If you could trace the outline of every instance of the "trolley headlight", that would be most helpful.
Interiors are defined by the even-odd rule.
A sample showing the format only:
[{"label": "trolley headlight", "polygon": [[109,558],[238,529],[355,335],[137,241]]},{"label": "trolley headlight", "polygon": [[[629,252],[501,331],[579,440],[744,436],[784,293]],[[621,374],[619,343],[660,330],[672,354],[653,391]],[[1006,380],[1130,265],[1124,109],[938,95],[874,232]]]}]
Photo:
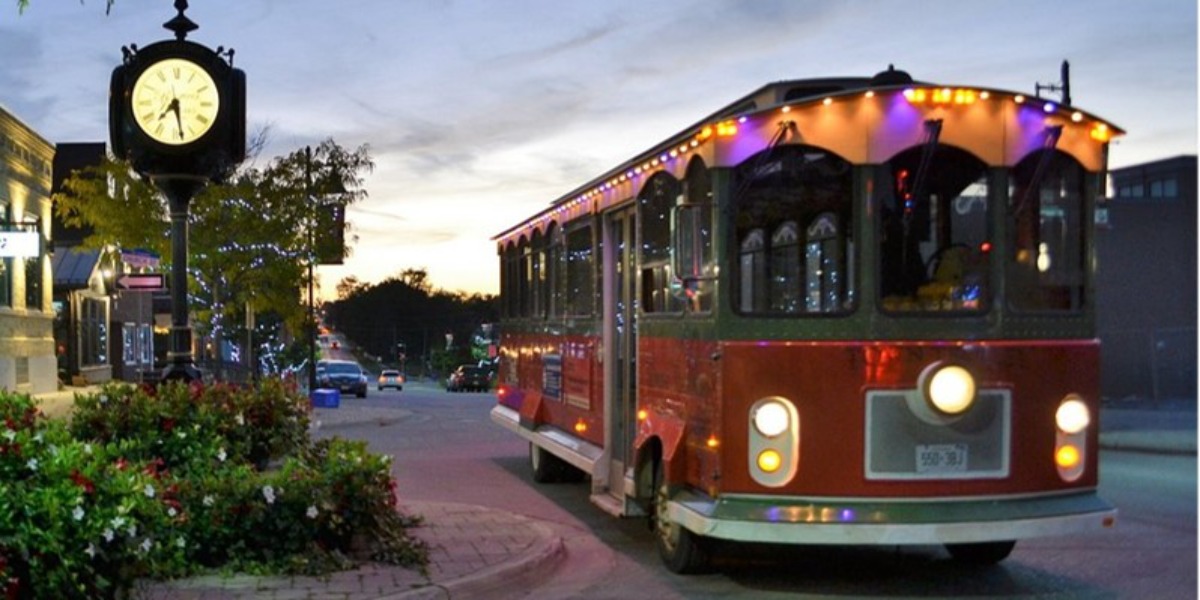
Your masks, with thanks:
[{"label": "trolley headlight", "polygon": [[752,480],[765,487],[778,488],[787,484],[796,476],[799,467],[801,418],[792,400],[779,396],[771,396],[757,400],[749,409],[745,417],[750,421],[747,425],[747,464]]},{"label": "trolley headlight", "polygon": [[1056,423],[1059,429],[1066,434],[1073,435],[1082,431],[1090,425],[1090,411],[1087,406],[1078,396],[1070,395],[1061,403],[1056,413]]},{"label": "trolley headlight", "polygon": [[753,424],[760,434],[768,438],[773,438],[788,430],[790,426],[790,415],[788,410],[781,402],[773,400],[761,403],[755,410],[753,416]]},{"label": "trolley headlight", "polygon": [[922,388],[930,404],[939,411],[948,415],[958,415],[970,408],[976,398],[976,386],[973,376],[965,368],[954,365],[934,365],[923,374]]}]

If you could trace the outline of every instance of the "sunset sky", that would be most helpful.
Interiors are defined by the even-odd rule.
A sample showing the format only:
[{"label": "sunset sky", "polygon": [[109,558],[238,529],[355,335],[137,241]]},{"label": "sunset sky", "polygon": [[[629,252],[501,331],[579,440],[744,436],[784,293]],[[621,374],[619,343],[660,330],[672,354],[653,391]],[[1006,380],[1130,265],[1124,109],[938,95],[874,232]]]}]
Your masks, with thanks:
[{"label": "sunset sky", "polygon": [[[499,282],[493,236],[546,206],[550,201],[763,84],[776,80],[832,76],[869,76],[893,64],[921,80],[952,85],[973,85],[1033,93],[1035,83],[1058,83],[1060,62],[1070,60],[1073,104],[1123,127],[1129,133],[1112,146],[1110,167],[1119,167],[1197,151],[1197,9],[1195,0],[988,2],[930,0],[926,2],[810,0],[519,1],[449,0],[193,0],[187,15],[201,26],[188,39],[210,46],[231,47],[248,80],[248,129],[271,131],[263,161],[330,137],[349,149],[367,143],[377,166],[365,183],[369,198],[348,212],[357,241],[345,266],[318,268],[326,297],[346,274],[373,283],[409,268],[426,268],[434,287],[496,294]],[[175,15],[171,0],[118,0],[107,16],[104,0],[34,0],[22,15],[11,0],[0,11],[0,104],[51,142],[107,142],[107,97],[110,72],[121,60],[121,45],[150,43],[170,36],[160,25]]]}]

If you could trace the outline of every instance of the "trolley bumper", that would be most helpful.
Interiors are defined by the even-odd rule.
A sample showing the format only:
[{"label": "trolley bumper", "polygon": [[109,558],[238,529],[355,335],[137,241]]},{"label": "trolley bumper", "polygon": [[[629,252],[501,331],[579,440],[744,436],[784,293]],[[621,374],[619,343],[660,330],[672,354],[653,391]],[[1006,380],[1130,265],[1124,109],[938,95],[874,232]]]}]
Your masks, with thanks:
[{"label": "trolley bumper", "polygon": [[1101,530],[1115,525],[1117,510],[1091,491],[1063,495],[1005,498],[906,501],[900,502],[871,499],[844,500],[740,495],[720,496],[715,500],[692,491],[682,491],[667,505],[671,520],[699,535],[728,540],[788,544],[901,545],[949,544],[1015,540]]}]

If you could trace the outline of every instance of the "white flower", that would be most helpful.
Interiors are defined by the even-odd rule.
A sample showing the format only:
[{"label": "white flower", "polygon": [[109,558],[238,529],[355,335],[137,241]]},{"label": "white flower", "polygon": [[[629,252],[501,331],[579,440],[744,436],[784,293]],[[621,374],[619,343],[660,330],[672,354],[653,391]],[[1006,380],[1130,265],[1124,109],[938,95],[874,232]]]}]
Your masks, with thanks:
[{"label": "white flower", "polygon": [[146,484],[144,488],[144,494],[149,498],[155,498],[155,491],[154,487],[150,484]]},{"label": "white flower", "polygon": [[6,429],[3,434],[6,439],[10,442],[14,440],[16,436],[16,432],[11,429]]},{"label": "white flower", "polygon": [[212,507],[215,502],[214,497],[210,495],[206,495],[203,499],[203,505],[207,507]]},{"label": "white flower", "polygon": [[108,400],[108,398],[106,394],[100,394],[98,398],[100,403],[102,404],[106,404]]},{"label": "white flower", "polygon": [[184,537],[183,536],[179,536],[176,541],[176,546],[180,548],[184,548],[186,545],[186,541]]},{"label": "white flower", "polygon": [[152,547],[152,542],[150,538],[145,538],[140,546],[143,552],[149,552]]},{"label": "white flower", "polygon": [[103,533],[103,536],[107,542],[111,542],[114,537],[114,531],[110,528],[106,528]]},{"label": "white flower", "polygon": [[122,527],[126,523],[126,519],[122,516],[118,516],[111,519],[111,524],[112,528],[118,529]]},{"label": "white flower", "polygon": [[89,443],[85,444],[84,443],[83,449],[85,453],[86,454],[91,455],[93,452],[92,445]]},{"label": "white flower", "polygon": [[224,449],[223,447],[218,450],[217,457],[219,461],[224,462],[226,460],[227,456],[225,448]]},{"label": "white flower", "polygon": [[72,515],[75,521],[80,521],[83,519],[85,512],[83,508],[77,505],[73,510]]},{"label": "white flower", "polygon": [[245,424],[245,420],[242,414],[238,413],[235,418],[235,422],[240,426]]},{"label": "white flower", "polygon": [[170,517],[174,518],[177,514],[177,510],[173,507],[169,507],[167,512]]},{"label": "white flower", "polygon": [[127,531],[129,537],[135,537],[137,534],[137,528],[136,524],[130,524]]},{"label": "white flower", "polygon": [[262,492],[265,499],[268,504],[273,504],[276,498],[275,495],[275,491],[273,487],[269,485],[263,487]]},{"label": "white flower", "polygon": [[308,518],[313,519],[317,518],[319,512],[316,506],[314,505],[307,508],[306,514]]},{"label": "white flower", "polygon": [[90,542],[84,552],[90,557],[94,558],[96,553],[95,546],[92,544]]},{"label": "white flower", "polygon": [[36,458],[31,458],[26,464],[30,470],[37,470],[39,463]]}]

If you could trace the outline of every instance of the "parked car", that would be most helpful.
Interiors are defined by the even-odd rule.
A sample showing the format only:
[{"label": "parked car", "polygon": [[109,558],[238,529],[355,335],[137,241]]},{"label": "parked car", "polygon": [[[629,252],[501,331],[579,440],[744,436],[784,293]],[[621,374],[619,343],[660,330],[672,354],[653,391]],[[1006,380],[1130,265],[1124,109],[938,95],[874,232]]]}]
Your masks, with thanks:
[{"label": "parked car", "polygon": [[377,389],[381,391],[389,387],[393,387],[398,391],[402,390],[405,379],[403,375],[397,370],[388,370],[382,370],[378,378],[377,385]]},{"label": "parked car", "polygon": [[490,375],[487,369],[474,365],[461,365],[454,371],[450,375],[447,380],[447,390],[452,392],[463,391],[487,391],[490,387]]},{"label": "parked car", "polygon": [[353,393],[360,398],[365,398],[367,394],[367,377],[358,363],[353,361],[337,360],[324,361],[324,371],[318,378],[318,386],[325,388],[336,389],[344,393]]}]

